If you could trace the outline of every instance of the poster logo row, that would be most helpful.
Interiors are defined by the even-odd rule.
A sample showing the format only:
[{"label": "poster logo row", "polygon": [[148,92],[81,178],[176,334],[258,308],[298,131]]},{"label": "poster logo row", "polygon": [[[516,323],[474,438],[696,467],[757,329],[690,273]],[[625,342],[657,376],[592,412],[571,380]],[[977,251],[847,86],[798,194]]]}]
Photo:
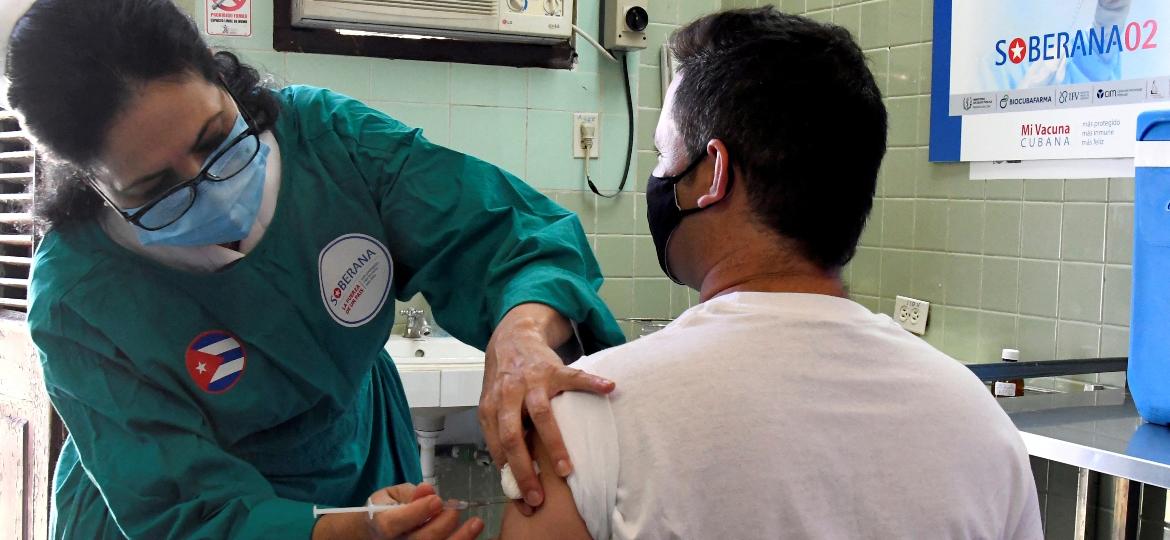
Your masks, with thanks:
[{"label": "poster logo row", "polygon": [[1170,78],[1155,78],[1145,80],[1123,81],[1007,91],[1003,92],[952,95],[950,101],[950,115],[955,116],[1058,109],[1164,101],[1170,100]]}]

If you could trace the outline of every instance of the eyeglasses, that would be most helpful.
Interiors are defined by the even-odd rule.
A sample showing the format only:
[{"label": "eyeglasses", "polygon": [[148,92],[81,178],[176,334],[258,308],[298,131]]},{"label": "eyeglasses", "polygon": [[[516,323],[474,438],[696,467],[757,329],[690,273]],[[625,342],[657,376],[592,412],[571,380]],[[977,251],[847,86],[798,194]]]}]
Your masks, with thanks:
[{"label": "eyeglasses", "polygon": [[258,130],[255,123],[245,108],[226,86],[223,87],[236,105],[247,125],[246,129],[232,139],[220,145],[219,149],[207,159],[201,171],[190,179],[180,182],[153,200],[130,213],[120,209],[95,182],[91,181],[91,185],[107,203],[122,215],[124,219],[146,230],[155,231],[166,227],[176,222],[193,206],[198,194],[197,186],[204,181],[221,182],[230,179],[244,170],[259,152]]}]

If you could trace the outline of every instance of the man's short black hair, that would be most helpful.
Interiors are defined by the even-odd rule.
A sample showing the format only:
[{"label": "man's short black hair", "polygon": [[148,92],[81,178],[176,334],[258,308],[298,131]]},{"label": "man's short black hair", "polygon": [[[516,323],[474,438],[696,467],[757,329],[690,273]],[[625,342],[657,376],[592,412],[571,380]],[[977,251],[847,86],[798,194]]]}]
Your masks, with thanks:
[{"label": "man's short black hair", "polygon": [[708,140],[721,139],[728,147],[732,161],[743,174],[735,179],[746,190],[754,213],[760,221],[796,245],[807,259],[826,270],[844,266],[852,257],[870,211],[880,164],[886,149],[887,115],[881,97],[864,55],[847,30],[765,7],[721,12],[703,17],[676,32],[670,44],[683,76],[676,90],[673,113],[686,151],[696,157],[704,153]]}]

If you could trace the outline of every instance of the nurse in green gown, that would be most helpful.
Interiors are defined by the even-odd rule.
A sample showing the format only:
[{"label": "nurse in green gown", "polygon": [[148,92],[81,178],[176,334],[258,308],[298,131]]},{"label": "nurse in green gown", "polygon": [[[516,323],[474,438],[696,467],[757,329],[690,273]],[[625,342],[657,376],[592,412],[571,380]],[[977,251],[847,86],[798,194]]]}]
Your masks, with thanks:
[{"label": "nurse in green gown", "polygon": [[[611,315],[596,294],[602,279],[577,218],[493,165],[428,142],[421,132],[339,93],[304,85],[271,90],[232,54],[209,52],[194,24],[167,0],[39,0],[17,23],[9,42],[9,99],[41,146],[63,163],[42,181],[40,212],[48,227],[34,262],[29,323],[41,355],[47,391],[70,432],[56,469],[52,521],[54,538],[322,538],[474,538],[483,524],[440,509],[430,486],[415,487],[421,476],[408,407],[394,363],[383,349],[394,321],[393,302],[423,292],[445,330],[488,353],[481,418],[494,457],[519,469],[528,504],[540,505],[539,485],[527,470],[520,419],[527,413],[546,442],[559,440],[547,399],[567,389],[608,392],[613,384],[564,366],[553,350],[567,343],[588,352],[623,341]],[[392,500],[411,503],[386,513],[312,517],[312,505],[359,505]],[[562,446],[558,473],[572,470]]]}]

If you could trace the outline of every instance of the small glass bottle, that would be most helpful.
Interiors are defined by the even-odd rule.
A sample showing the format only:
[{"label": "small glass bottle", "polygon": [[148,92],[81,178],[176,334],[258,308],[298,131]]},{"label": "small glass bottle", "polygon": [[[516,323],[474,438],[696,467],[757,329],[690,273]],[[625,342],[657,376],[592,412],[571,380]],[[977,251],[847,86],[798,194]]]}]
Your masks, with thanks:
[{"label": "small glass bottle", "polygon": [[[1024,395],[1025,387],[1024,379],[1016,378],[1018,379],[1011,379],[997,380],[992,383],[992,389],[994,397],[1018,397]],[[1002,360],[1005,362],[1016,363],[1019,359],[1019,351],[1015,349],[1003,349],[1001,355]]]}]

